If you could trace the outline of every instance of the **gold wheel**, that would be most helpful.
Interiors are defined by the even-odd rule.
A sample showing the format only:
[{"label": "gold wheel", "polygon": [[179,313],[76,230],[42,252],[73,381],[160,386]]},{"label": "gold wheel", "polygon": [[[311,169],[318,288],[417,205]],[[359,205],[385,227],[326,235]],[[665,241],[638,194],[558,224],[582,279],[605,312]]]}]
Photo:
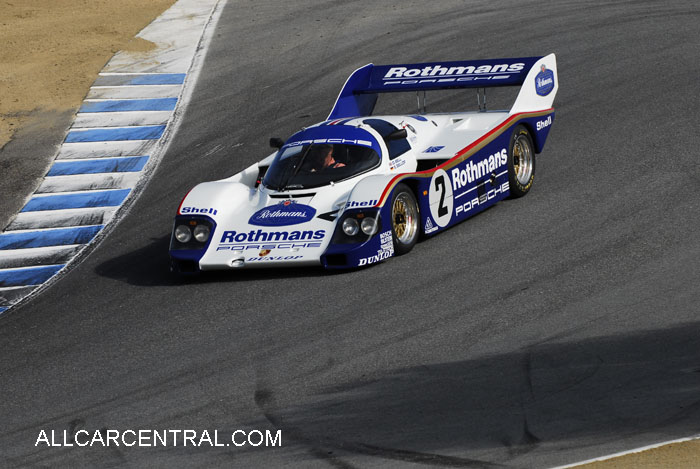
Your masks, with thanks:
[{"label": "gold wheel", "polygon": [[392,204],[392,211],[391,216],[395,249],[397,253],[402,254],[409,251],[417,241],[419,230],[419,214],[417,204],[413,195],[406,186],[399,188]]},{"label": "gold wheel", "polygon": [[392,219],[393,223],[394,231],[399,239],[403,239],[405,235],[406,231],[406,210],[405,201],[398,197],[394,202],[393,209],[394,214]]}]

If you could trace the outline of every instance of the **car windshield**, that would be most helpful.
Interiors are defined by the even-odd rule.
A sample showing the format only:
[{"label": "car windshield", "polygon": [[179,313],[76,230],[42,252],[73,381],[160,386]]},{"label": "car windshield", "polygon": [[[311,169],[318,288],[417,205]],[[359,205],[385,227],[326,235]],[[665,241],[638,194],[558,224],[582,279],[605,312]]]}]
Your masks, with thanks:
[{"label": "car windshield", "polygon": [[263,183],[266,187],[279,191],[284,190],[303,189],[322,186],[334,182],[344,180],[376,167],[380,161],[380,157],[374,149],[366,146],[347,144],[323,144],[300,145],[283,148],[276,156],[265,175]]}]

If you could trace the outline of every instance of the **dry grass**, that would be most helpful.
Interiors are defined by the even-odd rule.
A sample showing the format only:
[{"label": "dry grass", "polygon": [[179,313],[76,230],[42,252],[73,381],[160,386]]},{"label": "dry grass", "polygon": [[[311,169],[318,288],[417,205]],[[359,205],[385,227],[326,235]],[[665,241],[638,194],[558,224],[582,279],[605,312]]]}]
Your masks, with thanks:
[{"label": "dry grass", "polygon": [[62,111],[77,109],[97,75],[114,53],[122,49],[144,51],[156,46],[142,39],[133,39],[136,34],[176,1],[169,0],[0,0],[0,149],[10,139],[18,127],[25,124],[31,113],[42,109]]}]

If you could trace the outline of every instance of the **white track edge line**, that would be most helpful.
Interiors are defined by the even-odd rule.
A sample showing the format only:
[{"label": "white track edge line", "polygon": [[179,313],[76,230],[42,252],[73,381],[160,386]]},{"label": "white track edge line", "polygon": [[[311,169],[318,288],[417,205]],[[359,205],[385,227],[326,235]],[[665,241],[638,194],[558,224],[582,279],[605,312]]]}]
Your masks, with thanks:
[{"label": "white track edge line", "polygon": [[[3,234],[11,234],[41,232],[52,230],[64,230],[74,228],[94,227],[105,226],[101,224],[90,224],[88,225],[78,225],[58,227],[40,228],[21,229],[17,230],[7,231],[3,232]],[[59,212],[61,209],[49,211],[52,212]]]},{"label": "white track edge line", "polygon": [[600,462],[628,455],[642,452],[673,444],[692,441],[700,439],[700,434],[697,434],[690,437],[681,438],[672,440],[665,441],[633,449],[607,455],[601,456],[597,458],[589,459],[566,465],[554,467],[550,469],[567,469],[596,462]]},{"label": "white track edge line", "polygon": [[[50,197],[58,195],[66,195],[87,194],[101,192],[107,192],[122,191],[128,188],[110,188],[108,189],[91,189],[75,191],[68,191],[56,193],[35,193],[31,200],[37,198],[43,198]],[[118,172],[113,173],[91,173],[94,174],[123,174]],[[84,174],[73,175],[76,176],[84,176]],[[27,210],[30,211],[43,211],[41,210]],[[53,211],[62,209],[54,209]],[[75,208],[82,208],[80,207],[72,207]],[[141,173],[142,171],[136,172]],[[54,176],[48,176],[51,177],[56,177]]]},{"label": "white track edge line", "polygon": [[31,288],[35,286],[12,286],[10,287],[0,287],[0,292],[15,290],[18,290],[24,288]]},{"label": "white track edge line", "polygon": [[170,88],[178,87],[182,88],[183,84],[140,84],[138,85],[94,85],[89,88],[92,89],[118,88],[133,89],[136,87],[149,87],[153,89],[156,87],[172,87]]},{"label": "white track edge line", "polygon": [[[111,127],[99,127],[79,128],[75,129],[71,128],[69,132],[84,132],[94,130],[106,130],[129,129],[137,128],[154,127],[161,127],[167,124],[147,124],[145,125],[131,125]],[[87,142],[64,142],[67,143],[89,143]],[[97,143],[102,141],[96,142],[89,142],[92,143]],[[118,141],[124,141],[122,140],[115,140]]]},{"label": "white track edge line", "polygon": [[[0,272],[5,271],[17,270],[28,269],[36,269],[44,267],[59,266],[63,265],[65,266],[67,264],[41,264],[43,265],[23,266],[22,267],[4,268],[0,269]],[[39,285],[22,285],[24,287],[37,286]],[[11,305],[14,306],[16,305]]]},{"label": "white track edge line", "polygon": [[[67,162],[65,163],[73,162],[77,162],[102,161],[105,159],[123,159],[143,157],[148,157],[148,155],[135,155],[131,156],[120,156],[96,158],[66,158],[59,161],[62,162]],[[48,177],[55,177],[53,176],[45,176]]]},{"label": "white track edge line", "polygon": [[3,259],[3,254],[16,254],[20,251],[25,251],[30,254],[45,253],[43,252],[49,253],[55,251],[65,250],[72,249],[78,246],[82,246],[84,244],[71,244],[67,245],[44,246],[38,247],[24,248],[10,249],[0,250],[0,260]]}]

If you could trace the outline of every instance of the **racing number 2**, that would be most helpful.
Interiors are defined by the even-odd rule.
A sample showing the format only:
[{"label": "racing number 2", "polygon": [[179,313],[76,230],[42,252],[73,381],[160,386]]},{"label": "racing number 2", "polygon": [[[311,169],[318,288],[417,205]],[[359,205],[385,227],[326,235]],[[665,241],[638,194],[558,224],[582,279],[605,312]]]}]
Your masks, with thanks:
[{"label": "racing number 2", "polygon": [[451,182],[448,174],[443,169],[438,169],[434,173],[428,186],[429,192],[429,196],[430,214],[439,227],[444,227],[448,225],[452,217],[453,201],[453,196]]},{"label": "racing number 2", "polygon": [[445,204],[445,182],[444,177],[445,176],[441,175],[435,178],[435,189],[440,195],[440,200],[438,206],[438,217],[442,218],[444,216],[448,213],[448,208]]}]

